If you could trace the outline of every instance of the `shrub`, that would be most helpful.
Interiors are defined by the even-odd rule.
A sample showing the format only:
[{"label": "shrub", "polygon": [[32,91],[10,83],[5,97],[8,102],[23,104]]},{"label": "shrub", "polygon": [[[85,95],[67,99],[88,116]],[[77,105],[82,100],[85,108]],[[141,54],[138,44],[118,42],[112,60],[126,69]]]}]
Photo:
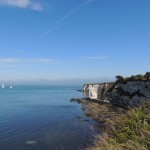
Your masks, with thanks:
[{"label": "shrub", "polygon": [[117,81],[115,81],[120,83],[124,81],[124,78],[122,76],[118,75],[119,76],[116,76]]},{"label": "shrub", "polygon": [[109,134],[108,138],[104,139],[97,139],[97,140],[94,146],[88,150],[107,150],[108,148],[112,150],[150,150],[150,102],[148,102],[142,107],[138,107],[128,111],[127,113],[122,115],[116,120],[114,120],[115,124],[116,125],[112,127],[112,129],[109,133]]},{"label": "shrub", "polygon": [[150,72],[145,72],[147,73],[143,76],[148,79],[150,78]]}]

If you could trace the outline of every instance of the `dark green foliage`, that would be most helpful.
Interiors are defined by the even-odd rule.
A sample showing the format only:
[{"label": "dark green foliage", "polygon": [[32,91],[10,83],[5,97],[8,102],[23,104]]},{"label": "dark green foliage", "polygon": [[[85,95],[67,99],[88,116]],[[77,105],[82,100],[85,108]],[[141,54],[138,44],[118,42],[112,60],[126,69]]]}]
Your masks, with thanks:
[{"label": "dark green foliage", "polygon": [[143,76],[147,79],[149,79],[150,77],[150,72],[148,72]]},{"label": "dark green foliage", "polygon": [[144,75],[139,74],[137,75],[133,75],[130,77],[124,78],[121,76],[120,75],[116,76],[117,81],[115,82],[118,83],[125,83],[133,81],[144,81],[145,82],[150,80],[150,72],[148,72]]},{"label": "dark green foliage", "polygon": [[118,75],[119,76],[116,76],[117,81],[115,81],[120,83],[124,81],[124,78],[123,77]]},{"label": "dark green foliage", "polygon": [[138,74],[140,75],[136,75],[134,76],[136,80],[139,80],[143,78],[145,76]]}]

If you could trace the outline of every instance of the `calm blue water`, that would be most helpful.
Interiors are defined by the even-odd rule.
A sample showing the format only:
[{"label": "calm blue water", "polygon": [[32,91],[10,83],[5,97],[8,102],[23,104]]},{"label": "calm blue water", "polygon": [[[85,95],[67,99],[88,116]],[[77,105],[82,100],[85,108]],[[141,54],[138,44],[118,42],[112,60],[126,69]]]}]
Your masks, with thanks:
[{"label": "calm blue water", "polygon": [[63,86],[19,86],[17,85],[10,89],[6,86],[5,89],[0,89],[0,150],[77,150],[85,146],[91,142],[93,133],[90,126],[94,123],[89,117],[89,122],[83,120],[87,119],[79,104],[69,102],[71,98],[78,98],[83,97],[82,93],[75,90],[80,89],[83,87],[71,86],[73,87]]}]

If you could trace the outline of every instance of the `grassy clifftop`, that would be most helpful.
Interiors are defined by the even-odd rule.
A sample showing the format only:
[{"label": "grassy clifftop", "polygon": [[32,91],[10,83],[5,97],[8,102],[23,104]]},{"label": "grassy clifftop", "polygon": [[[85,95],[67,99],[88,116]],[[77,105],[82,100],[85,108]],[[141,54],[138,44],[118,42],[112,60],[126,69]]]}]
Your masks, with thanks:
[{"label": "grassy clifftop", "polygon": [[96,140],[93,147],[87,149],[90,150],[150,150],[150,102],[148,102],[142,107],[138,107],[131,110],[128,110],[126,114],[123,114],[115,120],[113,121],[111,129],[108,130],[107,134],[103,134],[106,136],[96,138]]}]

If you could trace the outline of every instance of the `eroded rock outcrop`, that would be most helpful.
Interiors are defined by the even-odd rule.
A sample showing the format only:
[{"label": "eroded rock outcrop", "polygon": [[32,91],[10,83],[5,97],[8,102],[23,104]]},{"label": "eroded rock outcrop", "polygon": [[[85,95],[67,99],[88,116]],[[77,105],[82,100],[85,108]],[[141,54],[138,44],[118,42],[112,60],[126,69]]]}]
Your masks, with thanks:
[{"label": "eroded rock outcrop", "polygon": [[132,107],[140,105],[146,100],[150,98],[150,83],[148,80],[147,82],[141,81],[133,81],[131,82],[123,83],[119,84],[121,83],[116,84],[116,85],[109,94],[111,102],[115,104],[118,104],[122,106]]},{"label": "eroded rock outcrop", "polygon": [[107,95],[106,97],[108,91],[113,85],[113,83],[99,83],[95,84],[85,84],[83,89],[87,96],[88,97],[91,99],[105,99],[103,98],[107,99]]},{"label": "eroded rock outcrop", "polygon": [[116,104],[125,107],[132,107],[137,106],[142,104],[145,100],[150,99],[150,81],[129,81],[125,83],[117,83],[119,82],[111,83],[103,83],[89,84],[85,84],[84,87],[84,91],[89,98],[92,99],[102,100],[106,100],[114,104]]}]

